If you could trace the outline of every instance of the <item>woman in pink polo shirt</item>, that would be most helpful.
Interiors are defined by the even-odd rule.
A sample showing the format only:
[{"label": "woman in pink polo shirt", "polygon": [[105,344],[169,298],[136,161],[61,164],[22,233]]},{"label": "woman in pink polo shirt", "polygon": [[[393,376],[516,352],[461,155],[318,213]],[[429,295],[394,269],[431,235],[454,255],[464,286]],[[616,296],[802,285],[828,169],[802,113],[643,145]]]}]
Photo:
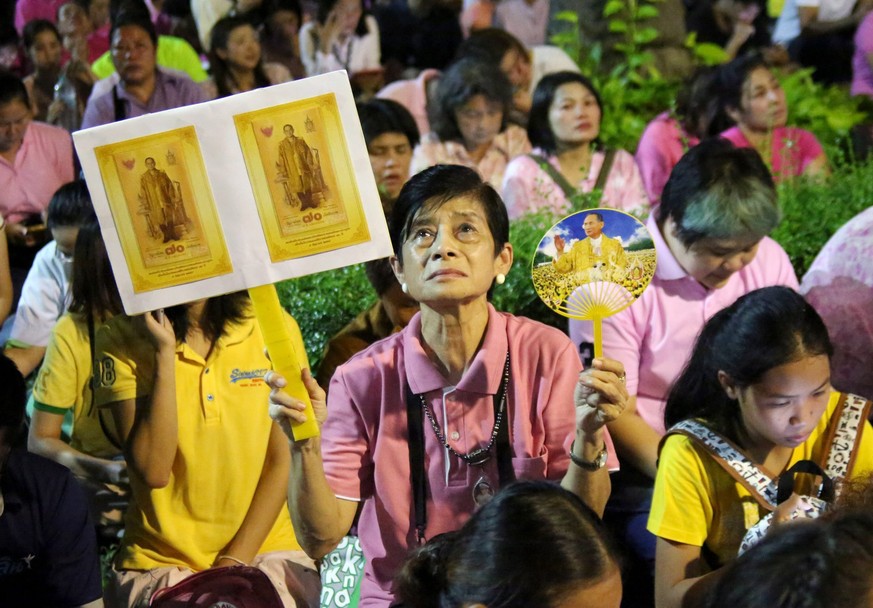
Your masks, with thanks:
[{"label": "woman in pink polo shirt", "polygon": [[777,183],[799,176],[823,176],[829,173],[827,158],[819,142],[812,133],[795,127],[787,127],[788,109],[784,92],[779,81],[760,56],[754,55],[734,60],[720,69],[717,86],[721,113],[736,125],[720,134],[738,147],[753,148],[760,154]]},{"label": "woman in pink polo shirt", "polygon": [[[336,370],[330,385],[330,404],[325,410],[324,393],[306,372],[304,376],[323,436],[291,443],[289,505],[301,545],[312,558],[320,558],[336,546],[352,525],[360,503],[358,531],[366,563],[360,607],[388,607],[393,600],[392,579],[410,549],[443,532],[458,529],[492,493],[515,478],[559,481],[599,513],[609,492],[605,422],[619,416],[626,402],[622,364],[612,360],[597,360],[592,371],[583,374],[577,351],[563,333],[535,322],[496,311],[488,302],[488,292],[503,281],[512,264],[513,250],[508,241],[508,218],[501,197],[470,168],[442,164],[414,176],[404,187],[394,207],[390,223],[394,252],[390,262],[404,291],[420,302],[421,310],[403,330],[369,347]],[[305,420],[303,404],[281,391],[273,390],[271,412],[293,439],[289,422]],[[276,390],[284,385],[284,379],[270,373],[268,381]]]}]

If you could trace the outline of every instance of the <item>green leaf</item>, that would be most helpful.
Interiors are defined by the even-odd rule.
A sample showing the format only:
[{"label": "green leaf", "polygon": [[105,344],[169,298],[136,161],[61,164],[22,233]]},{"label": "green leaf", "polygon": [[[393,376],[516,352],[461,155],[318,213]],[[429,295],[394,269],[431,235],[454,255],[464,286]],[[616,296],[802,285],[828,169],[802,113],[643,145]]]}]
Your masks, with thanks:
[{"label": "green leaf", "polygon": [[728,53],[720,46],[713,43],[700,43],[691,47],[695,57],[705,65],[710,66],[719,65],[728,61],[729,59]]},{"label": "green leaf", "polygon": [[634,34],[633,39],[634,42],[639,45],[645,45],[657,39],[660,33],[654,28],[644,28],[639,30]]},{"label": "green leaf", "polygon": [[603,17],[609,17],[618,13],[625,8],[625,4],[623,0],[609,0],[604,7],[603,12]]},{"label": "green leaf", "polygon": [[578,24],[579,18],[577,13],[573,11],[561,11],[556,13],[554,17],[556,20],[574,24]]},{"label": "green leaf", "polygon": [[636,17],[640,20],[657,18],[659,16],[660,12],[658,8],[649,4],[641,5],[637,11]]},{"label": "green leaf", "polygon": [[628,26],[625,22],[618,20],[611,20],[608,25],[609,31],[613,33],[624,33],[628,31]]}]

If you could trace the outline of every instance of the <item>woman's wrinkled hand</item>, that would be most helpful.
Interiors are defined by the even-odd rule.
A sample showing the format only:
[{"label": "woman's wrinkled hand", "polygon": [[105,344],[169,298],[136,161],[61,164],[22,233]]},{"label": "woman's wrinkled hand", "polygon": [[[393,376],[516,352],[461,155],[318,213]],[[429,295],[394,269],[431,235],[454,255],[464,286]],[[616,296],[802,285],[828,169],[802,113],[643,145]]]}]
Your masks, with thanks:
[{"label": "woman's wrinkled hand", "polygon": [[574,398],[576,409],[576,429],[587,434],[595,433],[608,423],[616,419],[626,410],[629,399],[625,384],[625,373],[623,364],[616,360],[605,358],[598,358],[593,361],[593,367],[581,372],[574,393]]},{"label": "woman's wrinkled hand", "polygon": [[[278,423],[290,441],[295,441],[291,424],[307,422],[307,416],[305,412],[306,404],[302,401],[285,392],[287,381],[283,376],[272,370],[265,375],[264,380],[271,389],[269,400],[269,416]],[[301,377],[312,405],[316,421],[320,429],[327,417],[326,398],[325,391],[320,387],[307,368],[301,371]]]}]

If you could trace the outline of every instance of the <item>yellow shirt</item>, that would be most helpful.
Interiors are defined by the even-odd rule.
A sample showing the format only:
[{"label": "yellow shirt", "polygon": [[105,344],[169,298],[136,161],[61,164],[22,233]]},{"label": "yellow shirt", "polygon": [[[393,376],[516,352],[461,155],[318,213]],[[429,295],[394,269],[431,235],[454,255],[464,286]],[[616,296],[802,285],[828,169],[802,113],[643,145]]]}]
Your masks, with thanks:
[{"label": "yellow shirt", "polygon": [[[72,408],[73,423],[70,446],[82,453],[101,458],[111,458],[119,455],[120,450],[111,444],[101,428],[97,409],[92,402],[92,394],[90,383],[92,373],[91,352],[87,324],[80,316],[67,313],[60,318],[53,329],[42,365],[33,388],[34,409],[63,416]],[[106,423],[112,426],[112,417],[106,412],[103,417]]]},{"label": "yellow shirt", "polygon": [[[206,361],[184,343],[177,345],[175,374],[178,417],[178,448],[167,487],[151,490],[137,475],[130,475],[133,497],[125,518],[125,534],[116,559],[117,569],[148,569],[167,566],[179,566],[196,570],[207,569],[238,531],[249,508],[264,465],[272,423],[267,411],[269,390],[262,377],[272,367],[264,352],[264,341],[254,317],[227,328],[226,334],[217,340]],[[154,374],[154,348],[143,324],[127,317],[116,317],[98,333],[97,341],[102,357],[102,378],[97,401],[104,404],[150,395]],[[299,549],[285,505],[258,553]],[[292,317],[288,317],[294,344],[302,365],[308,365],[299,329]]]},{"label": "yellow shirt", "polygon": [[601,234],[601,250],[599,255],[595,253],[590,236],[574,243],[569,252],[565,253],[555,260],[554,264],[557,271],[563,273],[573,272],[581,273],[598,265],[602,265],[609,269],[619,269],[623,271],[626,264],[626,255],[620,241]]},{"label": "yellow shirt", "polygon": [[[687,436],[669,435],[661,450],[647,530],[663,539],[694,546],[704,546],[716,556],[719,567],[735,558],[745,532],[767,514],[745,487],[735,481],[705,448],[700,447]],[[825,413],[808,439],[794,450],[786,469],[801,459],[809,459],[821,463],[825,431],[841,395],[835,392],[831,397]],[[873,433],[868,422],[864,422],[850,479],[863,477],[873,471]]]}]

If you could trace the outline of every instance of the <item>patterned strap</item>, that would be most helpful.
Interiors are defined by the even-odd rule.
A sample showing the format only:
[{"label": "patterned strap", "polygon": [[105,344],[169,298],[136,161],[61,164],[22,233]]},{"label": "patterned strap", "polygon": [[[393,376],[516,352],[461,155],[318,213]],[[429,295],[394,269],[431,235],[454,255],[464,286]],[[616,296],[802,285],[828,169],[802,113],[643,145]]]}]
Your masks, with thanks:
[{"label": "patterned strap", "polygon": [[845,479],[851,474],[857,452],[856,448],[860,441],[871,406],[871,402],[864,398],[853,394],[843,394],[839,405],[832,420],[827,433],[826,445],[831,444],[823,466],[826,473],[833,479]]},{"label": "patterned strap", "polygon": [[[770,511],[777,505],[777,480],[772,479],[746,458],[732,442],[695,420],[685,420],[672,427],[666,435],[679,434],[687,436],[706,449],[725,470],[750,492],[759,504]],[[859,443],[871,406],[871,402],[854,394],[842,394],[826,431],[824,446],[828,446],[822,469],[834,480],[845,479],[851,473],[856,454],[856,447]]]},{"label": "patterned strap", "polygon": [[695,420],[685,420],[673,426],[667,434],[679,434],[687,436],[706,449],[726,472],[747,489],[760,505],[769,511],[776,508],[777,485],[773,480],[756,466],[731,442],[721,435]]},{"label": "patterned strap", "polygon": [[539,167],[549,175],[549,176],[562,191],[566,198],[572,197],[576,193],[576,188],[570,184],[568,180],[553,166],[549,162],[547,158],[530,152],[527,156],[536,162]]}]

